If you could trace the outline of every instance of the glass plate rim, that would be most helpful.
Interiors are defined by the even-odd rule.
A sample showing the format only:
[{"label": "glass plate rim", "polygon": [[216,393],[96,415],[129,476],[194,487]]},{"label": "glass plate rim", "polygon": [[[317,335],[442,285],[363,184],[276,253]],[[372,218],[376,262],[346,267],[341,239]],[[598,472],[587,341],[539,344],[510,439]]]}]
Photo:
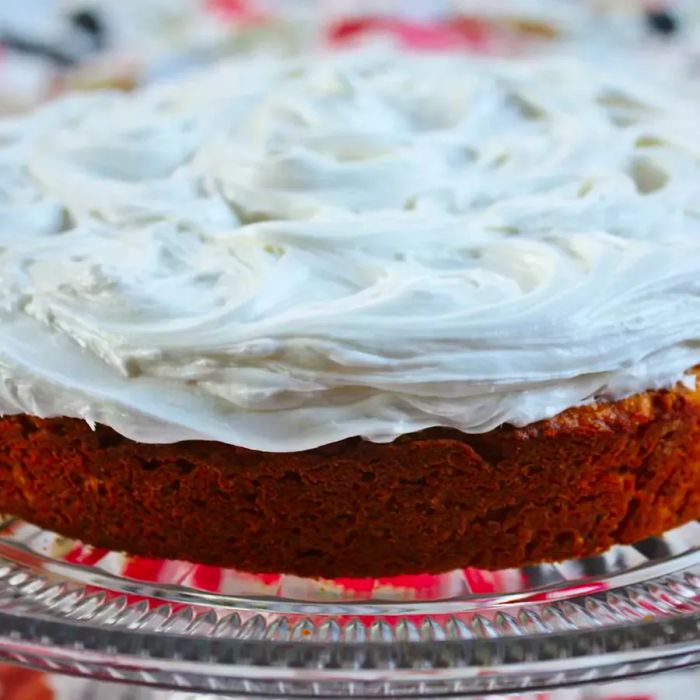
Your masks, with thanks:
[{"label": "glass plate rim", "polygon": [[[245,605],[249,610],[280,615],[318,615],[320,603],[288,597],[281,598],[262,594],[253,596],[226,594],[209,591],[197,591],[196,596],[180,584],[159,583],[133,580],[142,595],[168,603],[197,604],[194,599],[199,596],[210,608],[233,609]],[[118,583],[122,577],[108,571],[96,570],[88,563],[56,561],[49,556],[35,552],[26,545],[4,540],[1,534],[9,522],[0,523],[0,568],[4,561],[16,567],[16,560],[8,559],[8,551],[41,563],[40,570],[45,569],[54,575],[67,576],[71,573],[84,572],[85,576],[78,579],[83,585],[97,585],[109,591],[109,582]],[[652,566],[640,565],[615,574],[611,577],[601,574],[589,577],[581,587],[580,594],[585,600],[595,594],[585,590],[604,580],[615,585],[609,591],[637,586],[650,579],[639,576],[645,571],[658,581],[700,564],[700,546],[695,551],[678,554],[654,563]],[[338,611],[357,616],[380,615],[386,617],[396,617],[415,614],[427,614],[425,601],[405,601],[397,603],[382,599],[358,600],[344,599],[333,603]],[[439,615],[472,612],[480,607],[471,603],[483,603],[487,597],[483,595],[461,595],[430,600],[430,615]],[[557,584],[545,584],[527,592],[517,592],[497,595],[505,601],[499,604],[499,609],[506,611],[512,608],[535,603],[530,597],[557,591]],[[567,593],[573,593],[576,586],[566,588]],[[556,604],[559,600],[553,599],[548,603]],[[606,625],[605,629],[611,629],[614,625]]]},{"label": "glass plate rim", "polygon": [[[673,548],[673,536],[641,547],[650,563],[645,574],[618,586],[593,585],[575,562],[568,565],[573,576],[558,584],[562,597],[545,595],[530,601],[522,596],[511,605],[498,606],[497,598],[508,588],[478,596],[484,607],[465,611],[462,601],[452,599],[453,610],[435,610],[440,599],[421,601],[418,616],[402,602],[394,608],[395,615],[384,614],[387,600],[369,606],[366,601],[297,602],[281,612],[266,605],[251,605],[261,595],[223,596],[224,605],[206,590],[190,587],[191,599],[179,604],[167,585],[148,579],[129,578],[124,569],[76,562],[11,534],[0,538],[0,659],[46,670],[162,687],[210,692],[212,682],[220,693],[254,696],[319,695],[330,698],[340,686],[342,696],[410,695],[409,685],[416,682],[436,691],[431,697],[545,689],[632,676],[700,664],[700,524],[694,524],[690,539],[681,533],[682,548]],[[141,607],[149,624],[131,629],[129,615]],[[236,627],[219,636],[219,625],[237,617]],[[340,634],[328,639],[323,630],[330,619]],[[358,638],[348,633],[356,619],[365,632]],[[626,568],[610,569],[625,574],[638,568],[631,557]],[[560,626],[551,614],[567,617],[572,624]],[[434,636],[424,620],[440,628],[443,637]],[[180,589],[189,589],[178,577],[167,579]],[[657,604],[645,618],[644,601]],[[295,594],[301,589],[281,588],[281,595]],[[405,637],[405,623],[411,623],[414,636]],[[118,611],[114,617],[107,613],[111,604]],[[654,550],[668,540],[670,549]],[[526,620],[532,613],[537,619],[534,625]],[[459,618],[461,629],[448,621]],[[548,583],[546,577],[527,581]]]}]

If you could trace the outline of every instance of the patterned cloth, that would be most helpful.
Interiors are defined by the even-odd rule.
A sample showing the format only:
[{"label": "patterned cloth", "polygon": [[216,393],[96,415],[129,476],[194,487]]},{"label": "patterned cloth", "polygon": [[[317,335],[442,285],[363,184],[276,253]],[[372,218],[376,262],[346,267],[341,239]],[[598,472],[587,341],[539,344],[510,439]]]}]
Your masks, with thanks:
[{"label": "patterned cloth", "polygon": [[[592,42],[634,46],[649,42],[653,34],[644,19],[645,8],[672,8],[681,29],[673,43],[687,47],[689,41],[700,46],[700,2],[694,0],[483,0],[236,0],[0,0],[0,112],[24,110],[67,90],[108,86],[128,88],[230,54],[262,47],[292,53],[314,46],[345,45],[379,37],[421,50],[446,49],[494,52],[521,50],[524,43],[541,40]],[[17,42],[30,46],[30,50],[17,50]]]}]

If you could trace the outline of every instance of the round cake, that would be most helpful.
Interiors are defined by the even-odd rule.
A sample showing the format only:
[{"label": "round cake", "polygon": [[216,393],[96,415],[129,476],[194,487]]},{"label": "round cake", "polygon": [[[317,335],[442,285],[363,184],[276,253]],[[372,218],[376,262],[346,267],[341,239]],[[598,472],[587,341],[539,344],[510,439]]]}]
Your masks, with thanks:
[{"label": "round cake", "polygon": [[372,48],[330,56],[244,59],[162,86],[125,95],[108,93],[69,98],[0,127],[0,510],[97,546],[151,556],[310,576],[383,576],[470,567],[501,568],[586,555],[662,532],[700,515],[700,397],[694,369],[700,361],[700,111],[687,86],[609,61],[604,65],[552,57],[516,61],[404,54]]}]

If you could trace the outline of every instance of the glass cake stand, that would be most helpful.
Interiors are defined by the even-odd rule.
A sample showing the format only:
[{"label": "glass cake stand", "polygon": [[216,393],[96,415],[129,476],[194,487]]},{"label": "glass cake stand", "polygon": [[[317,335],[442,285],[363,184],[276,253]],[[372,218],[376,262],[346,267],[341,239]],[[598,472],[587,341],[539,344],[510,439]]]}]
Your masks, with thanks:
[{"label": "glass cake stand", "polygon": [[540,689],[617,679],[700,664],[700,523],[692,523],[665,535],[588,559],[495,572],[467,569],[446,574],[357,580],[313,580],[283,575],[255,575],[181,562],[147,560],[88,547],[9,518],[0,524],[0,660],[48,671],[169,688],[244,696],[399,697],[443,697]]}]

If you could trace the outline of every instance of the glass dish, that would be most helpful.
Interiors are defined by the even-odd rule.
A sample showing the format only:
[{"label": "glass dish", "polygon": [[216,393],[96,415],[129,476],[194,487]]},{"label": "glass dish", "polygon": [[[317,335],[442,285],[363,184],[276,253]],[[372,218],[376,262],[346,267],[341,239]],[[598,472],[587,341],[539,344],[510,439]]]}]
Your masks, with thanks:
[{"label": "glass dish", "polygon": [[147,560],[83,546],[12,518],[0,524],[0,660],[54,672],[178,689],[245,696],[400,697],[443,697],[541,689],[623,678],[700,664],[700,524],[695,522],[656,538],[588,559],[494,572],[466,569],[446,574],[357,580],[314,580],[282,575],[259,576],[181,562]]}]

